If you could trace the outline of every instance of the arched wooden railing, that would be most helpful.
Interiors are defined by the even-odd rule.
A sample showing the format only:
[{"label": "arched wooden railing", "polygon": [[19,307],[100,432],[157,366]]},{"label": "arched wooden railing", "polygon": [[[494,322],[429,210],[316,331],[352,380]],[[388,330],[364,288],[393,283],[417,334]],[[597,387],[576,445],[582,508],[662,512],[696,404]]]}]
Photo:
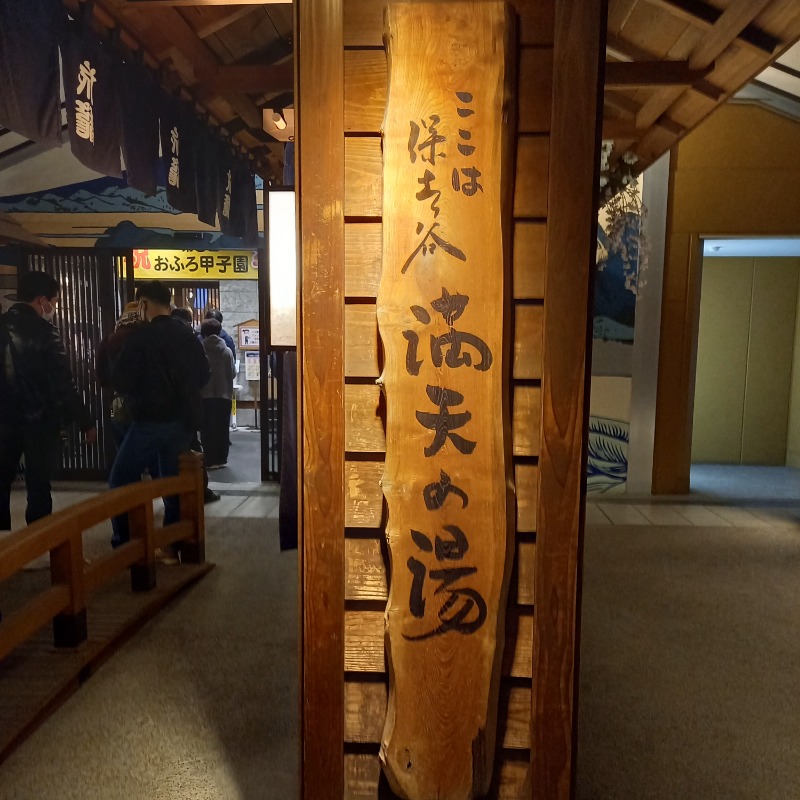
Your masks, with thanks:
[{"label": "arched wooden railing", "polygon": [[[11,534],[0,543],[0,581],[6,580],[23,569],[31,561],[49,552],[51,580],[49,588],[40,592],[20,609],[3,617],[0,623],[0,660],[46,625],[52,620],[55,647],[76,647],[87,638],[86,610],[88,596],[129,567],[131,572],[131,586],[134,591],[148,591],[156,586],[156,549],[177,543],[183,563],[202,563],[205,558],[204,533],[204,491],[201,455],[194,453],[181,455],[179,476],[139,483],[107,492],[47,517]],[[98,524],[127,511],[130,523],[130,541],[89,564],[85,564],[83,552],[83,532]],[[181,521],[159,529],[154,527],[153,502],[156,497],[179,495]]]}]

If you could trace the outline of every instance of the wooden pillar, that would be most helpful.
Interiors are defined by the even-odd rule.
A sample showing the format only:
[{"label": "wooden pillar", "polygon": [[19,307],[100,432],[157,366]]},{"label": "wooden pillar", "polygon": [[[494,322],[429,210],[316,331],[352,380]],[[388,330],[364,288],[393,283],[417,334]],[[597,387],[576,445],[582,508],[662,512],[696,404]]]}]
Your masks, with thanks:
[{"label": "wooden pillar", "polygon": [[599,142],[602,120],[602,96],[607,0],[557,0],[554,42],[554,73],[549,179],[542,414],[542,431],[535,607],[532,730],[532,796],[538,800],[566,800],[573,792],[581,560],[584,517],[586,450],[591,333],[590,292],[596,248]]},{"label": "wooden pillar", "polygon": [[306,800],[341,800],[344,794],[344,529],[344,115],[343,79],[344,59],[342,0],[295,0],[296,59],[298,220],[300,235],[300,327],[298,339],[299,441],[301,479],[299,489],[302,649],[301,712],[302,740],[302,797]]},{"label": "wooden pillar", "polygon": [[703,254],[700,235],[672,230],[671,218],[674,195],[675,173],[678,166],[678,149],[673,151],[670,165],[668,231],[664,264],[657,394],[656,405],[652,486],[652,494],[689,494],[690,480],[697,345],[699,330],[700,290]]}]

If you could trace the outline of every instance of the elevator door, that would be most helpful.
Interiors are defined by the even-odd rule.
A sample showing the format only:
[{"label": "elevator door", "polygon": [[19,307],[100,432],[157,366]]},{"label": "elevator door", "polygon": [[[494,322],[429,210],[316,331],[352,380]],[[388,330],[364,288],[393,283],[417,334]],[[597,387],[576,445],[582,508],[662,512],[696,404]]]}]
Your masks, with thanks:
[{"label": "elevator door", "polygon": [[692,458],[694,462],[766,465],[784,465],[785,461],[800,268],[800,260],[785,258],[708,258],[703,265],[696,379]]}]

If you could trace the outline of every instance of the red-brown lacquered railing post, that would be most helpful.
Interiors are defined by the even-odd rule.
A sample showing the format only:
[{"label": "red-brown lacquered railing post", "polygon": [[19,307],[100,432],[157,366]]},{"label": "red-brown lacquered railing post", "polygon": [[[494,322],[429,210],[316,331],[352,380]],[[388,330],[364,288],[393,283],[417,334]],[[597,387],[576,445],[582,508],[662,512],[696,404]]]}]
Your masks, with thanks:
[{"label": "red-brown lacquered railing post", "polygon": [[84,565],[82,545],[82,531],[73,529],[69,538],[50,552],[51,585],[68,585],[70,592],[70,604],[64,611],[53,618],[54,643],[56,647],[76,647],[87,639],[86,596],[84,578]]},{"label": "red-brown lacquered railing post", "polygon": [[142,561],[130,567],[131,579],[131,587],[133,591],[147,591],[156,587],[155,541],[153,507],[151,501],[131,509],[128,514],[131,539],[140,539],[144,541],[145,553]]},{"label": "red-brown lacquered railing post", "polygon": [[182,477],[190,473],[193,479],[191,488],[179,494],[181,519],[192,522],[193,534],[191,540],[179,542],[178,546],[182,562],[199,564],[205,562],[204,484],[202,466],[202,454],[190,452],[181,455],[179,472]]}]

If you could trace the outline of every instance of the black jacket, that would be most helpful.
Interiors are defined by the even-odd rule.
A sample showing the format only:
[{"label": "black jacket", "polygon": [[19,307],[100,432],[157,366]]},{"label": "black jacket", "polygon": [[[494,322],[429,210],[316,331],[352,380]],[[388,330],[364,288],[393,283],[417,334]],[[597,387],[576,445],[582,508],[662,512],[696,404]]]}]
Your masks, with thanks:
[{"label": "black jacket", "polygon": [[210,369],[203,348],[192,331],[184,322],[169,316],[158,316],[151,322],[137,327],[126,342],[112,369],[112,384],[115,391],[123,396],[134,422],[158,422],[185,421],[190,429],[196,429],[198,410],[200,406],[200,389],[209,381]]},{"label": "black jacket", "polygon": [[42,318],[27,303],[17,303],[5,314],[0,317],[0,425],[42,425],[56,428],[74,422],[84,430],[92,428],[95,424],[74,383],[63,345],[57,328]]}]

